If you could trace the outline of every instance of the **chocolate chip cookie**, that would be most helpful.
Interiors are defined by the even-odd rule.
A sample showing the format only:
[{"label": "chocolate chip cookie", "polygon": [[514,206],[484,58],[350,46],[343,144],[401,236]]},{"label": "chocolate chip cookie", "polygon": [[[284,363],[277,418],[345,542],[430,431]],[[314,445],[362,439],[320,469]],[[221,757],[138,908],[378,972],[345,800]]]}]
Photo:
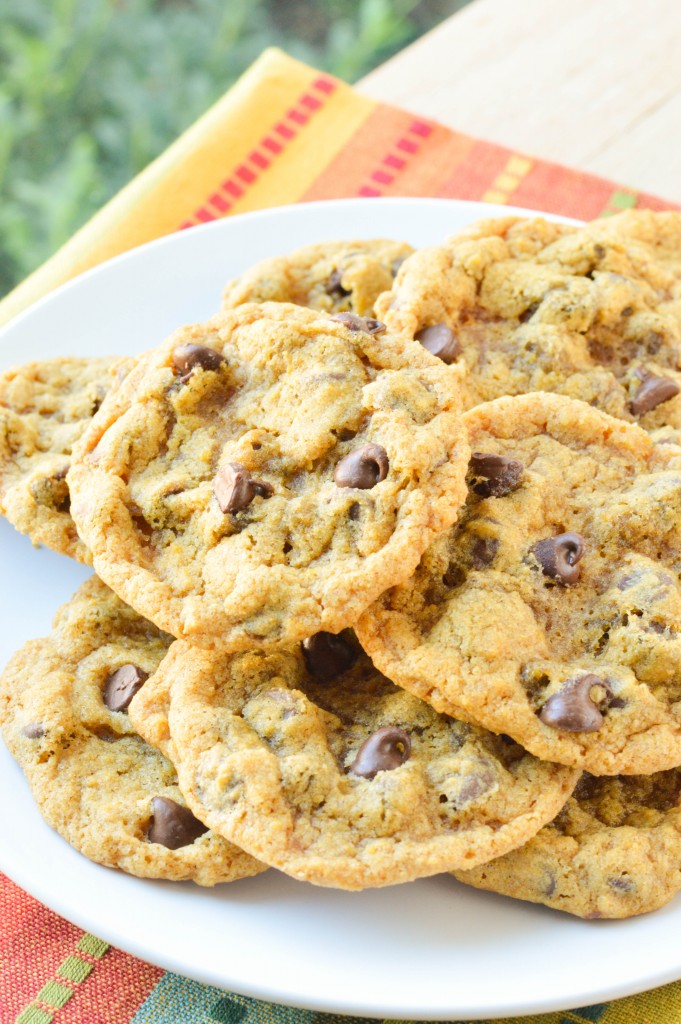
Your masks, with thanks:
[{"label": "chocolate chip cookie", "polygon": [[259,873],[265,867],[205,827],[186,807],[171,763],[136,734],[127,714],[129,702],[156,670],[172,640],[135,613],[93,576],[58,613],[50,637],[30,642],[12,658],[0,680],[0,723],[6,744],[24,772],[43,816],[72,846],[96,862],[140,876],[176,880],[191,879],[205,886]]},{"label": "chocolate chip cookie", "polygon": [[472,450],[467,504],[457,524],[433,542],[412,579],[386,593],[358,620],[359,639],[382,673],[442,710],[511,736],[538,757],[580,767],[595,774],[645,774],[681,765],[681,461],[677,445],[654,445],[647,432],[574,400],[546,393],[504,398],[477,407],[464,415]]},{"label": "chocolate chip cookie", "polygon": [[402,263],[414,251],[407,243],[379,239],[344,242],[332,242],[306,246],[284,256],[267,259],[257,264],[244,274],[228,283],[223,294],[223,308],[229,309],[246,302],[288,302],[329,312],[351,311],[361,316],[372,316],[374,303],[379,295],[392,287],[394,277]]},{"label": "chocolate chip cookie", "polygon": [[495,861],[469,871],[455,872],[456,878],[476,887],[539,903],[585,918],[623,918],[652,911],[666,904],[681,888],[681,771],[674,769],[648,776],[595,777],[585,774],[564,809],[527,844]]},{"label": "chocolate chip cookie", "polygon": [[135,725],[147,739],[169,752],[176,763],[180,784],[190,806],[211,827],[262,860],[298,878],[318,884],[353,889],[390,884],[485,861],[521,843],[560,809],[578,778],[576,770],[536,760],[512,741],[444,716],[379,675],[348,631],[339,635],[319,633],[296,646],[271,652],[260,650],[230,655],[193,647],[183,640],[174,644],[157,675],[134,697],[130,710]]},{"label": "chocolate chip cookie", "polygon": [[681,214],[673,212],[630,211],[577,228],[537,219],[506,218],[479,222],[442,246],[420,250],[402,267],[391,291],[377,299],[376,314],[393,331],[415,338],[447,364],[465,367],[467,375],[466,401],[469,406],[506,395],[548,390],[584,400],[609,413],[650,429],[681,426]]},{"label": "chocolate chip cookie", "polygon": [[465,475],[469,452],[461,420],[458,378],[411,340],[391,338],[377,321],[346,312],[332,316],[289,304],[246,304],[201,324],[179,330],[166,343],[143,358],[103,406],[84,437],[68,477],[74,517],[100,576],[127,602],[168,632],[211,646],[239,649],[300,639],[324,628],[335,633],[350,623],[386,587],[409,576],[430,539],[452,522],[465,496]]},{"label": "chocolate chip cookie", "polygon": [[72,448],[101,404],[107,392],[131,364],[130,360],[108,358],[94,359],[60,358],[16,367],[0,375],[0,512],[21,532],[27,534],[36,545],[40,544],[89,564],[90,557],[86,547],[78,537],[70,512],[70,497],[66,479]]}]

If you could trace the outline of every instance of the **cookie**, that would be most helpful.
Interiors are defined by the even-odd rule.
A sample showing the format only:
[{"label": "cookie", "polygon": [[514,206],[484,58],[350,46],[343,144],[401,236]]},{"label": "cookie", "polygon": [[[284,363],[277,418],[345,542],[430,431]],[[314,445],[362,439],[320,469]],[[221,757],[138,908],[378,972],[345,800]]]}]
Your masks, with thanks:
[{"label": "cookie", "polygon": [[681,888],[681,771],[674,769],[646,776],[595,777],[585,774],[564,809],[527,844],[495,861],[472,870],[455,873],[455,877],[471,886],[546,905],[585,918],[623,918],[652,911],[668,903]]},{"label": "cookie", "polygon": [[83,439],[68,478],[78,530],[92,552],[96,571],[127,603],[173,635],[231,649],[295,641],[324,628],[336,632],[353,621],[383,589],[411,574],[430,539],[452,522],[464,497],[468,448],[461,420],[457,377],[410,340],[390,338],[378,322],[340,313],[337,318],[289,304],[246,304],[199,325],[183,328],[143,359],[101,409]]},{"label": "cookie", "polygon": [[265,867],[208,829],[186,808],[172,764],[136,734],[126,711],[131,697],[156,670],[172,640],[133,612],[96,578],[92,576],[57,614],[51,636],[30,642],[12,658],[0,680],[0,723],[6,744],[24,772],[43,817],[70,844],[93,861],[143,877],[177,880],[190,879],[205,886],[259,873]]},{"label": "cookie", "polygon": [[363,316],[373,316],[373,307],[378,295],[392,287],[394,277],[402,263],[414,250],[407,243],[388,240],[375,239],[346,242],[332,242],[306,246],[284,256],[266,259],[226,285],[223,295],[223,308],[230,309],[246,302],[288,302],[328,312],[350,311]]},{"label": "cookie", "polygon": [[21,532],[27,534],[36,545],[41,544],[90,565],[90,557],[86,547],[78,537],[70,512],[70,497],[66,479],[72,449],[113,384],[131,363],[127,360],[109,358],[93,359],[60,358],[16,367],[0,375],[0,512]]},{"label": "cookie", "polygon": [[538,757],[580,767],[596,775],[645,774],[681,765],[681,584],[681,453],[676,445],[657,445],[641,427],[618,420],[575,400],[547,393],[505,398],[479,406],[464,415],[472,450],[468,500],[457,524],[433,542],[412,579],[386,593],[360,618],[357,628],[360,641],[381,671],[443,712],[457,715],[512,737]]},{"label": "cookie", "polygon": [[681,214],[673,212],[630,211],[577,228],[538,219],[507,218],[480,222],[442,246],[419,251],[401,268],[392,291],[377,299],[376,314],[394,331],[415,338],[447,363],[465,367],[467,376],[466,402],[470,406],[508,394],[549,391],[584,400],[606,412],[650,429],[681,426]]},{"label": "cookie", "polygon": [[211,827],[270,865],[315,884],[351,889],[388,885],[487,860],[520,844],[557,813],[578,779],[576,770],[538,761],[513,742],[441,714],[379,675],[348,631],[338,636],[321,633],[290,649],[229,654],[194,648],[184,641],[175,642],[157,675],[131,702],[131,717],[142,734],[172,755],[188,805]]}]

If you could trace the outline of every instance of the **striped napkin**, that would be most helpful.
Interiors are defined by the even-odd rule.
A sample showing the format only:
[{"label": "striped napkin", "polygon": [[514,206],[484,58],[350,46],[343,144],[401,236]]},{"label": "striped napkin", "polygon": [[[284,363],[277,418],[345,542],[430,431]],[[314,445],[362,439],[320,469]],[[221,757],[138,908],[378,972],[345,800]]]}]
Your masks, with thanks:
[{"label": "striped napkin", "polygon": [[[293,60],[278,50],[267,50],[229,92],[157,160],[123,190],[45,264],[0,303],[0,323],[4,323],[53,288],[102,261],[162,235],[236,213],[309,200],[364,196],[431,196],[504,203],[587,219],[634,207],[669,209],[676,205],[602,179],[487,143],[367,98],[341,82]],[[358,1019],[278,1006],[206,986],[146,964],[66,922],[0,875],[0,1024],[206,1024],[333,1024]],[[539,1024],[674,1024],[681,1021],[681,982],[615,1002],[529,1018],[508,1018],[506,1024],[535,1021]]]}]

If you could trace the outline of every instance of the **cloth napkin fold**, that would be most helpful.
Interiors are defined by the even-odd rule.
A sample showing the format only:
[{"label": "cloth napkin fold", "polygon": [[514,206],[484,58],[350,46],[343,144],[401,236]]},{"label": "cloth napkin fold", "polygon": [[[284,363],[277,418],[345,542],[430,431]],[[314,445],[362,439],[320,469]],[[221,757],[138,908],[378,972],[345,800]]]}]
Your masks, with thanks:
[{"label": "cloth napkin fold", "polygon": [[[102,261],[162,235],[236,213],[302,201],[355,196],[432,196],[503,203],[588,219],[633,207],[656,209],[678,208],[676,204],[465,135],[393,107],[374,102],[341,82],[273,49],[267,50],[227,94],[159,158],[104,207],[65,246],[0,303],[1,325],[53,288]],[[223,991],[163,971],[118,950],[60,918],[0,874],[0,1024],[216,1024],[333,1024],[361,1020],[277,1006]],[[676,1024],[681,1021],[681,982],[612,1003],[532,1017],[508,1018],[505,1024]],[[579,971],[579,950],[575,950],[575,970]]]}]

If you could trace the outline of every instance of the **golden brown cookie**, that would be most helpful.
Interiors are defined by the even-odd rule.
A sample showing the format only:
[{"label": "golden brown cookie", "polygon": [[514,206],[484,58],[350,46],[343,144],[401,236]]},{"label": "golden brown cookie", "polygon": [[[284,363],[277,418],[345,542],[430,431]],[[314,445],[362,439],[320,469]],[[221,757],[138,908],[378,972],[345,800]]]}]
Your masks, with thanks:
[{"label": "golden brown cookie", "polygon": [[407,243],[373,238],[369,240],[330,242],[306,246],[284,256],[266,259],[226,285],[223,296],[223,308],[230,309],[246,302],[288,302],[328,312],[350,311],[363,316],[372,316],[374,303],[381,293],[391,288],[397,270],[413,250]]},{"label": "golden brown cookie", "polygon": [[658,909],[672,899],[681,888],[681,770],[675,769],[651,775],[598,778],[585,774],[559,816],[519,849],[471,871],[454,872],[456,878],[469,885],[552,907],[585,918],[624,918]]},{"label": "golden brown cookie", "polygon": [[479,222],[441,246],[420,250],[402,267],[390,292],[377,299],[376,313],[392,331],[414,337],[449,364],[465,367],[467,378],[466,402],[470,406],[508,394],[550,391],[581,399],[607,412],[650,429],[681,424],[681,213],[636,210],[576,227],[535,219],[506,218]]},{"label": "golden brown cookie", "polygon": [[180,792],[172,763],[137,735],[126,713],[130,699],[156,670],[172,640],[131,610],[94,576],[58,612],[50,637],[30,642],[12,658],[0,680],[0,721],[4,740],[26,776],[44,820],[81,853],[99,863],[143,877],[177,880],[189,879],[206,886],[258,873],[265,867],[211,831],[190,813]]},{"label": "golden brown cookie", "polygon": [[166,631],[208,645],[235,649],[293,641],[325,628],[335,633],[352,621],[384,588],[409,576],[430,539],[452,522],[465,495],[465,475],[469,452],[460,418],[460,394],[456,376],[411,341],[391,338],[377,322],[345,313],[333,317],[292,304],[243,305],[199,325],[183,328],[143,359],[101,409],[81,443],[68,478],[73,495],[72,512],[99,575],[127,602]]},{"label": "golden brown cookie", "polygon": [[482,404],[464,415],[472,450],[468,502],[457,523],[433,542],[412,579],[386,593],[358,620],[359,639],[382,673],[442,710],[511,736],[538,757],[581,767],[595,774],[645,774],[681,765],[681,584],[681,460],[676,445],[654,445],[646,431],[563,396],[539,393]]},{"label": "golden brown cookie", "polygon": [[70,498],[66,480],[73,445],[80,437],[109,390],[131,364],[130,360],[107,358],[93,359],[58,358],[19,366],[0,374],[0,511],[19,531],[28,535],[32,541],[90,565],[89,553],[77,534],[70,512]]},{"label": "golden brown cookie", "polygon": [[264,650],[231,655],[195,648],[183,641],[174,643],[160,670],[132,701],[131,717],[145,738],[164,749],[176,762],[181,788],[193,810],[214,829],[264,861],[304,881],[350,889],[387,885],[487,860],[522,843],[562,807],[579,776],[576,770],[538,761],[513,742],[435,712],[431,707],[390,683],[374,669],[349,632],[336,636],[321,632],[300,645],[270,653]]}]

